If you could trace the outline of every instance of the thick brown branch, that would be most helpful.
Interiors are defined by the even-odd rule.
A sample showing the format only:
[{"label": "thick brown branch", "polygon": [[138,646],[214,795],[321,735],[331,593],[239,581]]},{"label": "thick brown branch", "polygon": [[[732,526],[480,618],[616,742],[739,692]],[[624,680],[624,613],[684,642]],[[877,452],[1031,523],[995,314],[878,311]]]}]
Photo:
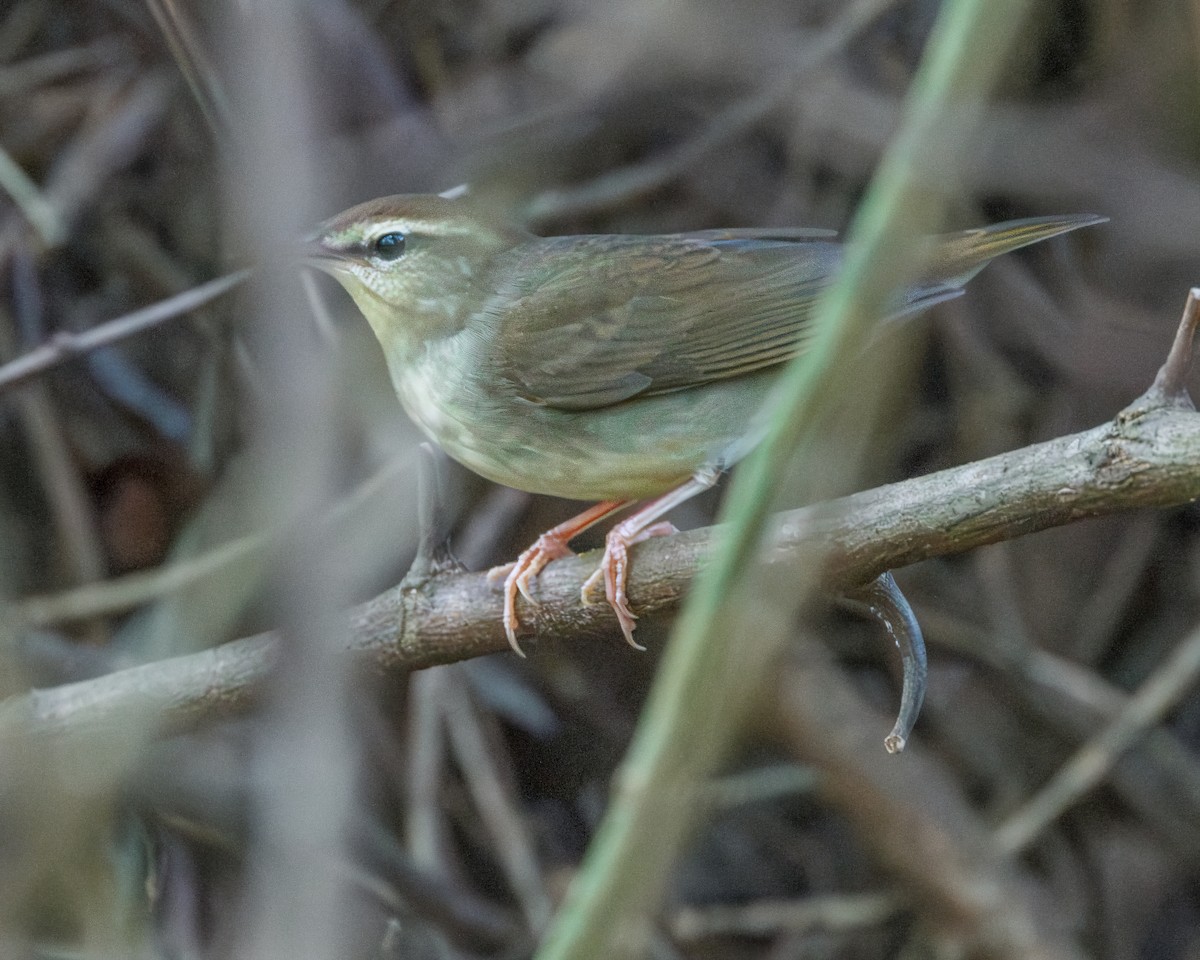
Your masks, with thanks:
[{"label": "thick brown branch", "polygon": [[[1180,505],[1200,497],[1200,413],[1156,405],[1146,396],[1100,427],[973,463],[780,515],[768,560],[774,563],[796,562],[815,541],[832,544],[827,579],[832,589],[865,582],[884,571],[1090,517],[1138,508]],[[0,733],[23,728],[52,733],[105,727],[134,711],[150,710],[174,727],[241,708],[269,667],[275,638],[265,634],[204,652],[35,693],[8,702],[0,715]],[[456,573],[435,577],[414,588],[396,587],[350,612],[348,647],[382,670],[417,669],[508,649],[500,622],[502,598],[482,573]],[[615,620],[606,605],[581,606],[578,589],[598,560],[591,554],[552,563],[537,580],[538,607],[520,611],[534,641],[570,641],[615,634]],[[673,613],[706,554],[718,528],[709,528],[645,542],[632,552],[630,595],[634,609],[647,618]]]}]

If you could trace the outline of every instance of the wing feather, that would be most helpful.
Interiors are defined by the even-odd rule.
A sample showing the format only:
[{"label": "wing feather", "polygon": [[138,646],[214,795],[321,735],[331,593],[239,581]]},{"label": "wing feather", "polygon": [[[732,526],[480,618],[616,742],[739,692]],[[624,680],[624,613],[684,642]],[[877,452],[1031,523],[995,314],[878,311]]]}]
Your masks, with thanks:
[{"label": "wing feather", "polygon": [[764,369],[794,357],[807,343],[813,305],[839,263],[839,249],[823,231],[726,230],[655,237],[562,237],[541,239],[521,246],[496,265],[492,280],[496,292],[480,316],[490,344],[490,360],[519,396],[535,403],[573,411],[608,406],[642,395],[671,392]]}]

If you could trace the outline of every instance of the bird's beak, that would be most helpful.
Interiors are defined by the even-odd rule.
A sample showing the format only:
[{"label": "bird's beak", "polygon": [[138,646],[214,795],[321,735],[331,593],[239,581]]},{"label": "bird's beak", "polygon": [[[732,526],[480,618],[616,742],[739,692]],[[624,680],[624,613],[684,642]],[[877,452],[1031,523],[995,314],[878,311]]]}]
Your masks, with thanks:
[{"label": "bird's beak", "polygon": [[297,260],[303,264],[330,274],[336,274],[351,259],[346,252],[338,250],[327,245],[324,241],[320,233],[314,233],[301,241],[297,254]]}]

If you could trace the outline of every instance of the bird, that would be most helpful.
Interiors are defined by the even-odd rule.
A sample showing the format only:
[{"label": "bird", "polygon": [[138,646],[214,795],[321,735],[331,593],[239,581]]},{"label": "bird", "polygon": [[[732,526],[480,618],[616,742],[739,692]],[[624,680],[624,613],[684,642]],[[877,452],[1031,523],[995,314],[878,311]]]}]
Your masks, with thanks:
[{"label": "bird", "polygon": [[[382,346],[394,389],[411,419],[450,456],[486,479],[531,493],[595,502],[593,506],[543,534],[511,564],[490,571],[494,581],[504,580],[503,627],[510,647],[520,655],[518,595],[534,606],[531,584],[548,562],[571,554],[570,540],[613,514],[641,505],[607,533],[602,561],[580,591],[587,604],[600,583],[627,643],[640,650],[626,588],[631,545],[675,530],[663,515],[707,488],[751,450],[764,434],[770,395],[784,363],[803,352],[813,336],[814,305],[837,274],[845,253],[832,231],[801,228],[730,228],[657,235],[613,234],[538,237],[473,199],[414,194],[382,197],[355,206],[325,221],[305,242],[303,262],[332,276],[347,292]],[[961,294],[966,283],[994,257],[1106,219],[1092,215],[1030,217],[928,238],[923,274],[896,297],[888,316],[909,315]]]}]

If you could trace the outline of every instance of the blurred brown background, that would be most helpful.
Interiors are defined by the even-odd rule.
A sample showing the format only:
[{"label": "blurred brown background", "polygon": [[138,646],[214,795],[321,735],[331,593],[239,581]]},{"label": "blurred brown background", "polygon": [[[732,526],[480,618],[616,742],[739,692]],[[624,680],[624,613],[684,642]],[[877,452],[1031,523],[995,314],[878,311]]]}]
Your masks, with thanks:
[{"label": "blurred brown background", "polygon": [[[804,225],[844,229],[892,132],[938,2],[583,0],[315,0],[294,5],[310,106],[314,218],[384,193],[441,191],[464,182],[540,233],[661,232],[722,226]],[[1166,355],[1200,252],[1200,7],[1180,0],[1056,0],[1039,4],[957,185],[954,227],[1049,213],[1105,213],[1111,222],[994,263],[960,299],[906,325],[917,360],[879,428],[866,482],[881,483],[976,459],[1098,424],[1142,392]],[[229,227],[230,185],[257,145],[243,121],[232,45],[243,7],[158,0],[8,0],[0,9],[0,355],[7,360],[65,331],[81,331],[260,258]],[[638,634],[653,652],[635,656],[620,643],[537,648],[527,663],[505,655],[403,681],[356,678],[351,724],[360,753],[346,850],[343,957],[526,956],[594,829],[653,671],[666,625],[647,623]],[[248,536],[243,503],[272,496],[246,464],[256,422],[261,340],[242,336],[248,300],[236,294],[130,340],[77,359],[0,399],[0,592],[14,602],[196,558]],[[931,684],[917,745],[985,825],[1001,822],[1053,774],[1089,732],[1078,703],[1134,689],[1196,623],[1200,546],[1194,509],[1131,514],[1060,529],[897,573],[930,640]],[[253,842],[250,791],[259,718],[156,740],[117,760],[101,788],[83,783],[97,756],[48,776],[34,754],[0,773],[0,947],[4,956],[237,956]],[[655,955],[683,957],[955,957],[955,939],[929,935],[918,891],[896,886],[814,772],[764,731],[730,760],[728,791],[675,872]],[[1094,957],[1200,960],[1200,694],[1172,712],[1165,737],[1143,746],[1027,849],[1019,866],[1053,924]],[[414,551],[414,433],[395,402],[374,342],[337,288],[317,280],[309,293],[328,313],[270,317],[280,332],[319,337],[338,386],[329,421],[338,482],[328,563],[358,600],[399,581]],[[251,562],[88,618],[53,615],[3,634],[3,692],[9,695],[232,639],[275,622],[260,564]],[[474,569],[507,560],[576,505],[501,492],[447,463],[447,517],[455,553]],[[893,650],[876,627],[829,610],[819,629],[846,678],[885,714],[896,697]],[[1055,699],[1028,678],[1033,651],[1067,691]],[[680,527],[707,523],[720,491],[680,510]],[[508,841],[480,807],[511,813]],[[777,912],[721,914],[720,907],[778,904]]]}]

